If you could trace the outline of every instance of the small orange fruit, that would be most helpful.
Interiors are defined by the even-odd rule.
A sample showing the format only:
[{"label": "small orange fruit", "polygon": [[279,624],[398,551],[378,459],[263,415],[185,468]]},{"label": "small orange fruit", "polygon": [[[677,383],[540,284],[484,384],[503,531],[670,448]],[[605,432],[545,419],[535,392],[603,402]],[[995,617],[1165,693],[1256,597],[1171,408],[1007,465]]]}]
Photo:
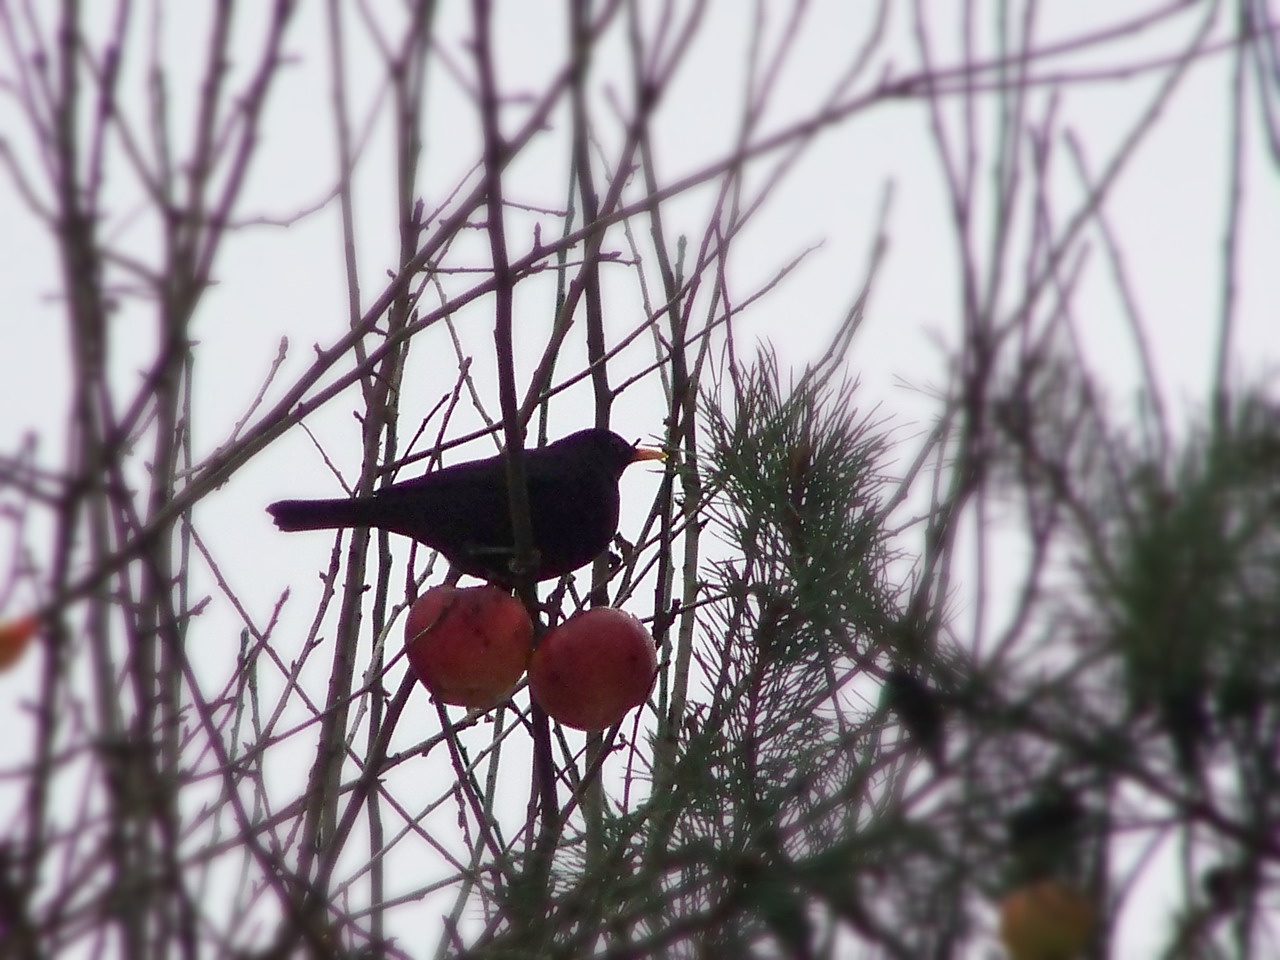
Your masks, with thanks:
[{"label": "small orange fruit", "polygon": [[0,670],[8,670],[19,660],[38,630],[39,620],[35,615],[29,615],[0,624]]},{"label": "small orange fruit", "polygon": [[1012,960],[1070,960],[1079,956],[1089,943],[1093,931],[1094,915],[1092,904],[1083,893],[1054,879],[1042,879],[1017,888],[1006,894],[1000,904],[1000,935]]}]

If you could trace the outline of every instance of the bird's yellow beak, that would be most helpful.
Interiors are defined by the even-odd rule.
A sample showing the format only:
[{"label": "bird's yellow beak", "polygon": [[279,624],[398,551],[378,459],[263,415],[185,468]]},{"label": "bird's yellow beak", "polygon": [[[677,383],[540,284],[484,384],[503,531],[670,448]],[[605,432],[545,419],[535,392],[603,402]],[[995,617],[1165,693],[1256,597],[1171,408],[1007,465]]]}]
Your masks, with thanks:
[{"label": "bird's yellow beak", "polygon": [[633,454],[629,462],[632,463],[649,460],[657,460],[664,461],[668,458],[665,450],[636,446],[633,451]]}]

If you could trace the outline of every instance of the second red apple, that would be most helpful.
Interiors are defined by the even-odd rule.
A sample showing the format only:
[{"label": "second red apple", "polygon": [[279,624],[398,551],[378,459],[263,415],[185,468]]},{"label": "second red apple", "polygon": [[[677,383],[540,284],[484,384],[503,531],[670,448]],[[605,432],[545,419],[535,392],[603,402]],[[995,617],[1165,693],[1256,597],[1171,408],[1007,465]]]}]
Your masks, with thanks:
[{"label": "second red apple", "polygon": [[629,711],[645,702],[656,675],[657,657],[653,639],[640,621],[623,611],[603,606],[579,613],[549,632],[541,641],[533,655],[528,671],[531,696],[550,717],[565,725],[587,731],[604,730],[620,721]]}]

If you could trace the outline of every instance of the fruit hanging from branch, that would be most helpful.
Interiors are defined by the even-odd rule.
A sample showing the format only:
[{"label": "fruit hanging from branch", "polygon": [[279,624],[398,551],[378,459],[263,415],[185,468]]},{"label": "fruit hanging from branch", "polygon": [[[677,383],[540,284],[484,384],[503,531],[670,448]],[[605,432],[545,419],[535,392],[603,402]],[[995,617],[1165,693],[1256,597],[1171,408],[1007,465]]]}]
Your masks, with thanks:
[{"label": "fruit hanging from branch", "polygon": [[504,701],[526,670],[532,649],[533,625],[521,602],[494,586],[466,588],[436,586],[419,597],[411,607],[406,624],[406,655],[416,677],[439,702],[475,709],[489,709]]},{"label": "fruit hanging from branch", "polygon": [[586,731],[601,731],[621,721],[633,709],[646,701],[657,671],[656,649],[652,637],[640,621],[619,609],[599,607],[578,613],[550,631],[539,644],[528,667],[531,696],[550,717],[567,726]]}]

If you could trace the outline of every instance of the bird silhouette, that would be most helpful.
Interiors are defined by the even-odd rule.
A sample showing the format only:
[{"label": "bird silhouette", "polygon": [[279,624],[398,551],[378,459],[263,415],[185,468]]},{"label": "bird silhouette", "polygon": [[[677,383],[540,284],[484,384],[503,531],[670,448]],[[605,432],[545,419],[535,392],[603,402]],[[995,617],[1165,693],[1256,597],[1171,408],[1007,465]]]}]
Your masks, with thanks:
[{"label": "bird silhouette", "polygon": [[[368,497],[316,500],[283,500],[266,507],[281,531],[294,531],[357,527],[376,528],[407,536],[440,552],[463,573],[509,586],[518,578],[513,567],[515,553],[504,460],[501,455],[454,465],[385,487]],[[546,446],[526,451],[524,459],[534,551],[533,578],[538,581],[556,578],[586,565],[605,549],[618,529],[620,501],[618,482],[628,464],[665,458],[661,450],[636,446],[606,429],[590,429],[571,434]]]}]

